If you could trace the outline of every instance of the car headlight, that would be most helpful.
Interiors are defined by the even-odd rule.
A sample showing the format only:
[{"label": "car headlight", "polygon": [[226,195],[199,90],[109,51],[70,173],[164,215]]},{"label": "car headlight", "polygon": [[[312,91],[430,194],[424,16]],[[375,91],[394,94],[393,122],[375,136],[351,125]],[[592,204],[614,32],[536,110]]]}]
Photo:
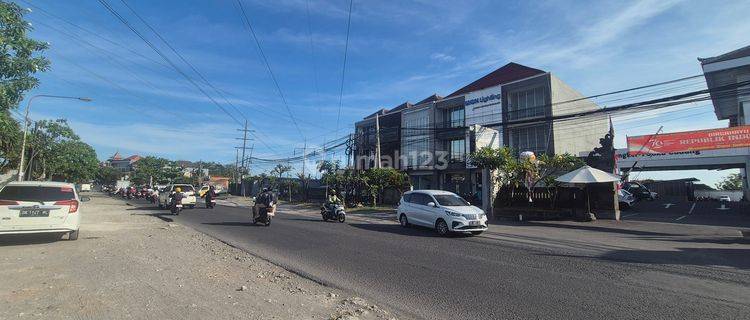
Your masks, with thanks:
[{"label": "car headlight", "polygon": [[463,216],[459,213],[448,210],[446,210],[445,213],[450,216],[456,217],[460,217]]}]

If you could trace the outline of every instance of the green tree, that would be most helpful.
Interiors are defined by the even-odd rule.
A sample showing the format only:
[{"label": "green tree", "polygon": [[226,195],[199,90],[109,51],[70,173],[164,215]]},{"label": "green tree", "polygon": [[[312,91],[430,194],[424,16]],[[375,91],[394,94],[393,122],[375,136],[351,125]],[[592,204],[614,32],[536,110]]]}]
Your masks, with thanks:
[{"label": "green tree", "polygon": [[119,180],[122,174],[118,169],[108,166],[101,166],[97,171],[95,180],[101,184],[114,184],[118,180]]},{"label": "green tree", "polygon": [[715,185],[717,189],[722,190],[731,191],[742,190],[742,175],[739,173],[732,173],[725,177],[719,182]]},{"label": "green tree", "polygon": [[317,168],[320,173],[325,174],[329,174],[334,173],[340,169],[340,161],[338,160],[333,161],[331,160],[321,160],[317,162]]},{"label": "green tree", "polygon": [[288,165],[281,164],[277,164],[272,170],[270,174],[278,176],[279,179],[281,179],[283,174],[288,172],[292,170],[292,166]]},{"label": "green tree", "polygon": [[26,11],[18,5],[12,2],[0,1],[0,111],[16,108],[23,99],[23,94],[38,85],[39,80],[32,75],[49,69],[50,62],[44,57],[38,54],[49,47],[47,43],[31,39],[27,34],[31,29],[31,25],[23,19]]},{"label": "green tree", "polygon": [[134,170],[131,176],[131,181],[136,184],[141,184],[148,183],[152,177],[154,183],[160,183],[173,182],[183,176],[178,165],[174,162],[164,158],[151,156],[146,156],[134,163]]},{"label": "green tree", "polygon": [[41,120],[35,122],[29,134],[26,151],[29,161],[25,164],[28,168],[24,171],[28,173],[30,179],[38,178],[47,180],[50,176],[48,171],[54,160],[55,155],[54,151],[60,143],[71,141],[80,141],[80,139],[69,125],[65,119],[58,119],[56,120]]},{"label": "green tree", "polygon": [[95,152],[93,148],[84,142],[77,140],[67,140],[53,145],[48,156],[46,167],[50,178],[56,180],[60,180],[78,183],[84,183],[93,180],[97,172],[99,163]]},{"label": "green tree", "polygon": [[11,116],[9,110],[0,110],[0,138],[0,164],[0,173],[6,172],[9,169],[16,168],[20,159],[21,132],[18,123]]},{"label": "green tree", "polygon": [[372,168],[363,172],[362,177],[362,181],[371,198],[373,207],[377,205],[378,201],[381,197],[384,190],[390,188],[396,189],[400,192],[403,192],[404,188],[408,185],[408,176],[403,172],[401,172],[393,168]]}]

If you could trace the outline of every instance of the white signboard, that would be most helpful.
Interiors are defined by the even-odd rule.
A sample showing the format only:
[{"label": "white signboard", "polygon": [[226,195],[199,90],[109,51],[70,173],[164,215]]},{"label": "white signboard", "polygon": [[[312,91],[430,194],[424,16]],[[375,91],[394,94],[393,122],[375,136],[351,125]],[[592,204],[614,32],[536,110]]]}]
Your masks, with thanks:
[{"label": "white signboard", "polygon": [[502,122],[502,102],[501,87],[500,85],[472,92],[465,95],[465,125],[470,126],[476,124],[482,125],[490,123]]}]

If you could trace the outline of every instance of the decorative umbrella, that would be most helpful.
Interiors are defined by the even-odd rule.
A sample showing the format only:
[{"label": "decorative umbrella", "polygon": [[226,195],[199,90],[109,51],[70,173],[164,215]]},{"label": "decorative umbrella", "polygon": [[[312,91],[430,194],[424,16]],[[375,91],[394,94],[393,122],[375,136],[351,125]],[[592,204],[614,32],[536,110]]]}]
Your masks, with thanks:
[{"label": "decorative umbrella", "polygon": [[[616,182],[620,181],[620,176],[609,173],[586,165],[580,168],[556,178],[556,181],[564,183],[584,185],[599,183]],[[590,216],[592,216],[590,208],[590,202],[589,191],[586,187],[587,209]]]}]

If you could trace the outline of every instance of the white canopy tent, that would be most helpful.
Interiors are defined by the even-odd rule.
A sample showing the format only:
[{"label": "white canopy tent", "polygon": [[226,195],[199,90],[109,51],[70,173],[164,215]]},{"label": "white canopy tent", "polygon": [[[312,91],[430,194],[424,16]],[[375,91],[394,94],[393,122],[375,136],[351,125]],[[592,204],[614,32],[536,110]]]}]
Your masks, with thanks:
[{"label": "white canopy tent", "polygon": [[[621,180],[620,176],[603,171],[586,165],[580,168],[565,174],[557,178],[556,181],[569,184],[580,185],[585,185],[597,183],[608,183],[617,182]],[[593,218],[594,217],[590,209],[590,198],[588,192],[588,188],[586,188],[587,213]]]}]

